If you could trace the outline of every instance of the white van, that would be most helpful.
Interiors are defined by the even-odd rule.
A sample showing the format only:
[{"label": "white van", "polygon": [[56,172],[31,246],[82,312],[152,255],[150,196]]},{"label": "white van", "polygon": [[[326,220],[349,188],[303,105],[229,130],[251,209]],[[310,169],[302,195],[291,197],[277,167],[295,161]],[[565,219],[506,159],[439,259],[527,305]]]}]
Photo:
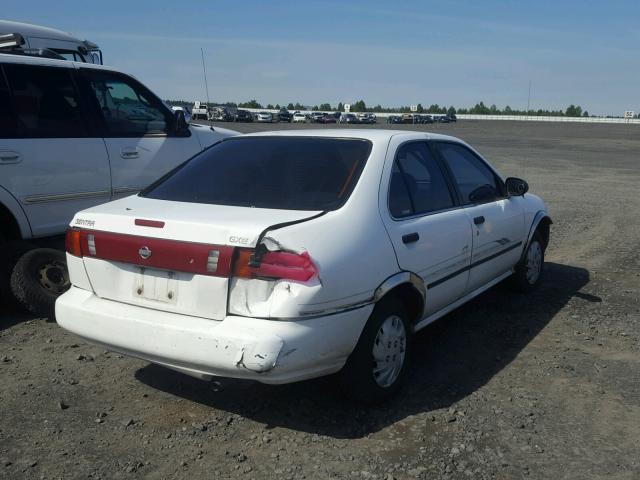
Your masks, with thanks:
[{"label": "white van", "polygon": [[183,112],[174,112],[152,92],[133,77],[110,68],[97,65],[18,54],[0,54],[0,244],[3,254],[0,258],[0,293],[7,292],[10,281],[12,294],[33,313],[47,315],[52,312],[56,297],[68,288],[69,280],[63,251],[43,247],[61,235],[76,212],[95,205],[136,193],[188,159],[223,138],[238,133],[230,130],[186,123]]}]

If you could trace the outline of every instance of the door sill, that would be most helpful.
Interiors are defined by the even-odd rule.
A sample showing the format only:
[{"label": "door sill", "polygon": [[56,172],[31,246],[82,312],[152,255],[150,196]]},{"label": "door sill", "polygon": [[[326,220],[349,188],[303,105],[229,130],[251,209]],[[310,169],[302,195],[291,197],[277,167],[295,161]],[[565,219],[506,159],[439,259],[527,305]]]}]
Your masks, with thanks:
[{"label": "door sill", "polygon": [[420,320],[415,326],[414,331],[418,331],[459,307],[467,302],[495,285],[511,275],[514,271],[507,271],[481,287],[469,293],[452,303],[438,311]]}]

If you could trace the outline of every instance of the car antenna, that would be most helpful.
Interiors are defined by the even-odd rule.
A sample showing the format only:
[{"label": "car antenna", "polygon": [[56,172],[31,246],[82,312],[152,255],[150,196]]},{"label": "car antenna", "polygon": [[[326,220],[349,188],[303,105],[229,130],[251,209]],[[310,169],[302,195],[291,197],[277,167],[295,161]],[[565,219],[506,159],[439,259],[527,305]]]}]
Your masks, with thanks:
[{"label": "car antenna", "polygon": [[207,104],[208,106],[210,102],[209,99],[208,84],[207,80],[205,64],[203,48],[201,48],[201,54],[203,70],[204,81],[206,93]]},{"label": "car antenna", "polygon": [[[201,54],[203,70],[204,81],[206,94],[207,106],[207,112],[209,111],[210,105],[209,95],[208,88],[208,84],[205,65],[204,54],[203,48],[201,48]],[[210,130],[215,131],[213,127],[214,126],[209,126]]]}]

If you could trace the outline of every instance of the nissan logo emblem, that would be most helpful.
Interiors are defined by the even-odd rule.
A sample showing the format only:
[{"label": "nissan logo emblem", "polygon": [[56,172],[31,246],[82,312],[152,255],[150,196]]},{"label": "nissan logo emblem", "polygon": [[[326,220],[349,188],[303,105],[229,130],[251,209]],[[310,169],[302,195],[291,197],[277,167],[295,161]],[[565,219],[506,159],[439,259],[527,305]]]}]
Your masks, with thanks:
[{"label": "nissan logo emblem", "polygon": [[138,251],[140,257],[145,260],[150,258],[152,254],[151,250],[146,246],[142,246]]}]

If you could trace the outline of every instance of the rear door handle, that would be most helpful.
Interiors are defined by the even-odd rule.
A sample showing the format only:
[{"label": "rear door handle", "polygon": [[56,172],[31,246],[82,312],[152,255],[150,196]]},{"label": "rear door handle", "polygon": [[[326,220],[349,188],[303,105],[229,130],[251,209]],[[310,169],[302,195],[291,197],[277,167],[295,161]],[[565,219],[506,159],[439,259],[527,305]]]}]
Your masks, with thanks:
[{"label": "rear door handle", "polygon": [[475,225],[480,225],[484,223],[485,221],[485,217],[483,216],[477,216],[479,217],[475,217],[474,220],[473,219]]},{"label": "rear door handle", "polygon": [[18,152],[8,151],[0,151],[0,164],[13,164],[21,162],[21,156]]},{"label": "rear door handle", "polygon": [[407,244],[417,242],[419,239],[419,235],[416,231],[412,233],[406,234],[402,236],[402,240],[404,244]]},{"label": "rear door handle", "polygon": [[121,158],[126,159],[130,159],[137,158],[140,156],[140,152],[135,148],[123,148],[120,154]]}]

